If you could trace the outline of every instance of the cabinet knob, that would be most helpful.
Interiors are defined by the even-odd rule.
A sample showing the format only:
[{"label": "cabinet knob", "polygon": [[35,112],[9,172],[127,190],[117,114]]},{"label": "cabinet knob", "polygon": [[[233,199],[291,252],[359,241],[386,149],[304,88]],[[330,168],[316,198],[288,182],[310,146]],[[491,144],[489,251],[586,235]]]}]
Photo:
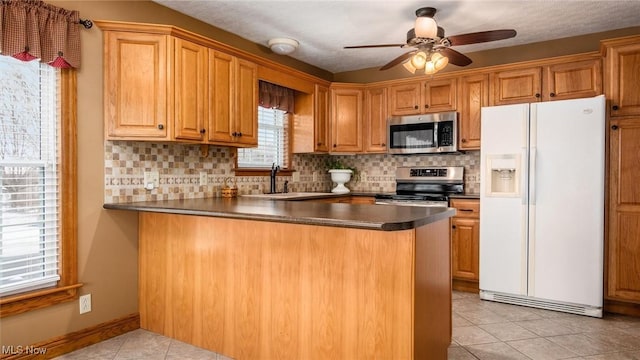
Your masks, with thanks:
[{"label": "cabinet knob", "polygon": [[420,106],[416,105],[415,104],[414,109],[418,109],[419,107]]},{"label": "cabinet knob", "polygon": [[612,125],[611,128],[613,130],[617,130],[618,128],[618,126],[616,125]]},{"label": "cabinet knob", "polygon": [[237,132],[233,132],[232,135],[233,137],[237,137],[238,135],[238,133]]},{"label": "cabinet knob", "polygon": [[201,134],[205,134],[206,133],[206,129],[201,129],[200,132]]},{"label": "cabinet knob", "polygon": [[317,146],[323,145],[322,144],[322,142],[317,142]]},{"label": "cabinet knob", "polygon": [[619,108],[619,106],[617,105],[613,105],[612,108],[614,110],[618,110]]},{"label": "cabinet knob", "polygon": [[427,104],[425,104],[425,108],[428,109],[429,107],[429,105]]},{"label": "cabinet knob", "polygon": [[462,138],[461,141],[462,143],[466,143],[467,140],[464,138]]},{"label": "cabinet knob", "polygon": [[158,126],[158,130],[159,128],[160,130],[164,129],[164,125],[162,124],[158,124],[157,128]]},{"label": "cabinet knob", "polygon": [[555,93],[551,92],[550,95],[550,97],[554,97],[557,95]]},{"label": "cabinet knob", "polygon": [[456,225],[452,225],[452,229],[456,229]]},{"label": "cabinet knob", "polygon": [[336,148],[337,146],[337,144],[333,144],[333,147]]},{"label": "cabinet knob", "polygon": [[535,96],[536,98],[540,98],[542,96],[538,93],[536,93]]},{"label": "cabinet knob", "polygon": [[238,132],[237,135],[238,137],[242,137],[242,133],[240,132]]},{"label": "cabinet knob", "polygon": [[384,143],[381,144],[382,147],[386,147],[386,144]]}]

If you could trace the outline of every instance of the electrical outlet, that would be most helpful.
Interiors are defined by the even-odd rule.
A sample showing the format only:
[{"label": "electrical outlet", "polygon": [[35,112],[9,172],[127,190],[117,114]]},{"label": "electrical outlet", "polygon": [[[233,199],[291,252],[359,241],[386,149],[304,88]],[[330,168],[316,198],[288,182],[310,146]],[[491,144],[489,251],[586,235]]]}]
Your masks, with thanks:
[{"label": "electrical outlet", "polygon": [[204,186],[207,185],[208,181],[207,180],[207,172],[202,171],[202,172],[199,173],[199,184],[200,186]]},{"label": "electrical outlet", "polygon": [[144,174],[143,185],[145,189],[150,190],[151,190],[159,186],[159,173],[156,171],[145,171]]},{"label": "electrical outlet", "polygon": [[300,173],[297,171],[296,171],[292,173],[292,181],[295,182],[299,182],[300,180]]},{"label": "electrical outlet", "polygon": [[313,182],[317,182],[318,181],[317,177],[318,179],[317,171],[314,171],[313,173],[312,180]]},{"label": "electrical outlet", "polygon": [[92,310],[91,299],[91,294],[88,294],[80,296],[79,301],[79,308],[80,314],[83,314],[91,311]]},{"label": "electrical outlet", "polygon": [[366,182],[367,177],[367,173],[363,171],[361,172],[360,173],[360,181],[362,182]]}]

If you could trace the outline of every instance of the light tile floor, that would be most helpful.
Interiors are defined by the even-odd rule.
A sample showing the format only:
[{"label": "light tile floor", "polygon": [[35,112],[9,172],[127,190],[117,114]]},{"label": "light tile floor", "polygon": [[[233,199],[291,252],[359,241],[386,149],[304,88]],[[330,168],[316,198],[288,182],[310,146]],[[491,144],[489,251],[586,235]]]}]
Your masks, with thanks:
[{"label": "light tile floor", "polygon": [[[640,319],[616,315],[607,315],[601,319],[479,300],[477,294],[453,292],[453,341],[449,351],[449,360],[514,360],[519,359],[550,360],[561,359],[620,360],[640,360]],[[55,359],[107,359],[111,360],[146,359],[192,359],[231,360],[224,356],[208,351],[140,329],[122,335],[62,356]]]}]

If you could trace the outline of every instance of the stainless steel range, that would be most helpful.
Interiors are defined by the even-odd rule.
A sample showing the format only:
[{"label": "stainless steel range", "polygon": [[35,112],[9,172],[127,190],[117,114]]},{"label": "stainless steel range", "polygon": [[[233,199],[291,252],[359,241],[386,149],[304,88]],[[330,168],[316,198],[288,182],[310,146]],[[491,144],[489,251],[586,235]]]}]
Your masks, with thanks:
[{"label": "stainless steel range", "polygon": [[447,207],[449,203],[449,196],[453,194],[460,194],[464,193],[464,167],[399,167],[396,171],[396,194],[376,194],[376,204],[404,205],[409,206],[438,207]]}]

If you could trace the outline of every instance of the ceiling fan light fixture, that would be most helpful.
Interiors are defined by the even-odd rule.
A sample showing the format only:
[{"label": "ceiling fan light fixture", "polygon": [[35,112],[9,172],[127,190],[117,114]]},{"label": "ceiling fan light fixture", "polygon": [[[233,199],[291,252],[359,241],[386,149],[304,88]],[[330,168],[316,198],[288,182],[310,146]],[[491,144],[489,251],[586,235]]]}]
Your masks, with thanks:
[{"label": "ceiling fan light fixture", "polygon": [[429,17],[417,17],[415,23],[414,30],[415,28],[415,36],[421,38],[436,38],[438,33],[438,27],[436,22],[433,18]]},{"label": "ceiling fan light fixture", "polygon": [[292,53],[296,50],[299,45],[299,42],[293,39],[285,38],[275,38],[268,41],[268,45],[273,52],[282,55],[287,55]]},{"label": "ceiling fan light fixture", "polygon": [[431,57],[430,62],[434,64],[434,68],[438,71],[443,69],[448,65],[449,61],[449,59],[441,54],[437,52],[433,53]]},{"label": "ceiling fan light fixture", "polygon": [[415,73],[417,70],[412,64],[411,60],[405,61],[403,65],[405,69],[413,74],[415,74]]},{"label": "ceiling fan light fixture", "polygon": [[422,69],[424,68],[427,61],[427,56],[422,50],[411,57],[411,65],[417,69]]}]

